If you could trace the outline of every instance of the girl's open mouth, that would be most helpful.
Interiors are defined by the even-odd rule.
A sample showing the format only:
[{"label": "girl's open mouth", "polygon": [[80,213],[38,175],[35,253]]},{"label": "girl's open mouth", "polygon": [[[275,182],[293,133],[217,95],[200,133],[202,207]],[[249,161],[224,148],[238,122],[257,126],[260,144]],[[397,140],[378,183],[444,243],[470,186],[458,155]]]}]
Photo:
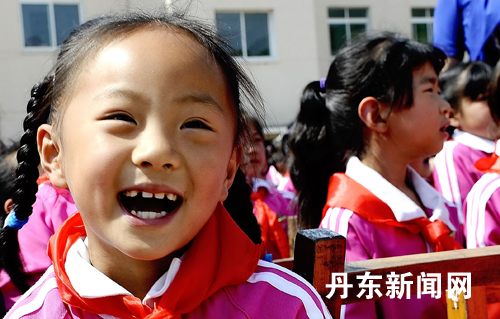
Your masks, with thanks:
[{"label": "girl's open mouth", "polygon": [[156,219],[165,216],[179,207],[182,203],[183,199],[179,196],[172,193],[152,193],[132,190],[119,193],[119,202],[128,212],[137,217],[143,219]]}]

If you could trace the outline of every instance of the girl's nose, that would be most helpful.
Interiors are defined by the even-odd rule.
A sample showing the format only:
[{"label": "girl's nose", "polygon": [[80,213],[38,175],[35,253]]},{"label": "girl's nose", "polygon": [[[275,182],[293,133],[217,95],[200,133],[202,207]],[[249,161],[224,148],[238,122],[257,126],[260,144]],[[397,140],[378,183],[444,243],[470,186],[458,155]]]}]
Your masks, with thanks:
[{"label": "girl's nose", "polygon": [[448,115],[450,114],[452,109],[451,110],[451,105],[445,100],[443,98],[439,97],[440,101],[441,99],[440,109],[441,113],[445,114],[443,115]]},{"label": "girl's nose", "polygon": [[179,154],[176,152],[175,145],[172,138],[162,130],[154,130],[146,130],[142,132],[133,151],[132,160],[136,166],[140,167],[157,169],[159,170],[167,168],[175,168],[179,166],[180,160]]}]

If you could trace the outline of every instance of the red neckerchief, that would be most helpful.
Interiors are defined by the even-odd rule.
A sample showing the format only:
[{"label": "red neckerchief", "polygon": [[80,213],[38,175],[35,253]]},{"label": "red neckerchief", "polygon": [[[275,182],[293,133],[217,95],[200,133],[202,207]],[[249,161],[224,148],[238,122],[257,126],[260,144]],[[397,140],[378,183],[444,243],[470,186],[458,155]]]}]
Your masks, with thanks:
[{"label": "red neckerchief", "polygon": [[327,203],[323,211],[323,218],[330,207],[339,207],[349,209],[364,219],[374,224],[381,224],[404,228],[415,234],[421,233],[425,240],[431,244],[435,245],[435,251],[462,249],[462,246],[453,238],[449,235],[451,232],[447,225],[441,220],[437,220],[432,222],[427,218],[423,217],[403,222],[397,221],[390,207],[367,189],[343,173],[336,173],[330,179],[328,192]]},{"label": "red neckerchief", "polygon": [[267,197],[268,193],[267,189],[260,187],[258,191],[251,194],[251,198],[254,208],[253,212],[261,229],[261,240],[265,245],[267,252],[273,254],[273,259],[290,258],[290,248],[288,240],[288,237],[281,224],[276,213],[264,202],[265,197]]},{"label": "red neckerchief", "polygon": [[37,184],[40,185],[45,182],[50,181],[50,180],[46,173],[44,172],[37,180]]},{"label": "red neckerchief", "polygon": [[173,281],[166,291],[159,299],[154,309],[142,304],[141,300],[135,297],[122,295],[97,298],[85,298],[80,296],[72,286],[67,275],[64,267],[68,250],[75,241],[86,234],[80,214],[76,213],[67,220],[50,240],[48,248],[48,253],[52,260],[58,285],[63,302],[71,306],[82,309],[87,312],[98,314],[106,314],[125,319],[140,319],[181,318],[180,315],[190,312],[210,296],[223,287],[238,284],[246,281],[254,271],[261,254],[261,244],[255,245],[235,223],[220,202],[213,214],[192,242]]},{"label": "red neckerchief", "polygon": [[500,156],[496,154],[496,143],[495,146],[495,150],[490,156],[477,160],[474,165],[477,170],[483,173],[487,173],[491,172],[495,173],[500,174],[500,170],[492,168],[492,167],[497,161],[499,157]]}]

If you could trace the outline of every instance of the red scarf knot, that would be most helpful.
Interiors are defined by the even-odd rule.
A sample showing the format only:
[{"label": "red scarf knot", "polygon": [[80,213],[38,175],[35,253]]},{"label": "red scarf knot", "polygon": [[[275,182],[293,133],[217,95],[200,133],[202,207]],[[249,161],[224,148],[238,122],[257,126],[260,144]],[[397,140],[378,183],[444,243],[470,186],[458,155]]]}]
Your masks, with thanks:
[{"label": "red scarf knot", "polygon": [[455,250],[463,248],[454,238],[450,236],[451,232],[448,226],[442,220],[438,220],[431,222],[428,218],[422,217],[408,221],[402,222],[397,221],[390,207],[367,189],[343,173],[337,173],[331,176],[328,192],[327,203],[323,211],[323,218],[330,207],[341,207],[352,211],[364,219],[374,224],[383,224],[406,229],[415,234],[420,233],[425,240],[430,244],[434,245],[435,251]]},{"label": "red scarf knot", "polygon": [[185,254],[181,265],[174,279],[164,294],[158,298],[154,309],[144,305],[140,299],[133,296],[115,295],[96,298],[86,298],[79,295],[72,285],[66,272],[65,265],[67,254],[72,245],[80,238],[87,235],[80,214],[76,213],[67,219],[50,239],[48,247],[48,254],[52,261],[60,294],[63,302],[69,306],[81,309],[86,312],[97,314],[106,314],[125,319],[180,319],[182,314],[188,313],[197,307],[208,298],[223,287],[243,283],[251,276],[255,269],[262,252],[261,244],[255,245],[233,220],[220,202],[211,217],[192,241],[191,246]]}]

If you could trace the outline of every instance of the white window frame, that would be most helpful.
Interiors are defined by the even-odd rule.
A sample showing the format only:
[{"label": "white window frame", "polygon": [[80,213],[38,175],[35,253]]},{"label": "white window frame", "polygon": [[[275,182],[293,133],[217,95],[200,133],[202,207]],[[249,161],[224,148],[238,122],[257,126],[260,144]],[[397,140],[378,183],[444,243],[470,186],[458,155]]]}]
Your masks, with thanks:
[{"label": "white window frame", "polygon": [[[239,14],[241,28],[242,56],[234,56],[234,58],[252,62],[264,62],[277,60],[277,48],[275,39],[274,18],[272,11],[260,10],[216,10],[215,13],[230,14]],[[270,51],[268,56],[248,56],[247,50],[246,31],[245,14],[251,14],[254,13],[263,13],[267,15],[268,32],[269,46],[269,51]],[[215,24],[217,22],[214,15]]]},{"label": "white window frame", "polygon": [[415,24],[424,24],[426,25],[427,33],[427,43],[432,43],[434,17],[430,14],[432,9],[433,11],[434,9],[435,8],[428,7],[422,8],[424,7],[412,7],[411,10],[416,9],[425,10],[425,17],[414,17],[412,12],[411,22],[412,32],[412,37],[414,41],[418,40],[414,37],[413,30]]},{"label": "white window frame", "polygon": [[[346,44],[350,46],[352,38],[350,27],[351,24],[365,24],[365,32],[369,32],[370,28],[370,12],[369,8],[365,7],[328,7],[327,10],[332,9],[338,9],[336,10],[344,9],[344,17],[328,17],[328,28],[331,25],[344,25],[346,32]],[[362,9],[366,11],[366,17],[349,17],[349,10],[353,10],[357,10]],[[329,50],[332,57],[334,56],[331,51],[331,44],[330,42]],[[328,37],[331,37],[330,33]],[[328,16],[328,10],[327,13]]]},{"label": "white window frame", "polygon": [[[20,24],[22,36],[22,46],[24,51],[35,52],[45,52],[52,51],[58,47],[57,42],[57,37],[55,21],[54,5],[77,5],[80,24],[84,23],[83,9],[82,0],[20,0],[19,3]],[[50,39],[53,45],[47,46],[26,46],[23,15],[22,5],[47,5],[48,7],[49,20],[50,32]]]}]

